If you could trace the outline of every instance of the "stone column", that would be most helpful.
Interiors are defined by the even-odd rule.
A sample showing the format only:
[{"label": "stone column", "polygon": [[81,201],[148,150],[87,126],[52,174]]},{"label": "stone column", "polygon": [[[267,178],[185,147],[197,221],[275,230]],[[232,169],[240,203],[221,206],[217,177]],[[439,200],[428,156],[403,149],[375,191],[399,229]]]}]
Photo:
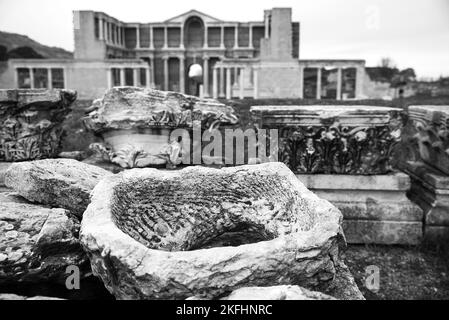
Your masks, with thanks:
[{"label": "stone column", "polygon": [[204,56],[203,59],[203,93],[204,97],[209,97],[209,58],[208,56]]},{"label": "stone column", "polygon": [[18,68],[14,68],[14,86],[15,88],[19,88],[18,75]]},{"label": "stone column", "polygon": [[224,67],[220,67],[220,87],[219,96],[221,97],[225,97],[225,71]]},{"label": "stone column", "polygon": [[125,69],[126,68],[122,67],[120,69],[120,86],[125,86],[126,84],[125,73]]},{"label": "stone column", "polygon": [[150,26],[150,49],[152,50],[154,49],[154,45],[153,32],[153,26]]},{"label": "stone column", "polygon": [[168,62],[168,58],[166,55],[164,58],[163,56],[164,68],[164,90],[167,91],[168,91],[169,85],[169,76],[168,71],[169,73]]},{"label": "stone column", "polygon": [[145,72],[145,77],[146,83],[145,83],[147,88],[151,88],[150,69],[148,66],[145,70],[146,74]]},{"label": "stone column", "polygon": [[245,70],[246,69],[242,68],[240,70],[240,83],[239,94],[239,98],[242,99],[244,98],[244,80]]},{"label": "stone column", "polygon": [[251,23],[249,26],[249,43],[248,47],[252,49],[253,47],[253,29]]},{"label": "stone column", "polygon": [[265,33],[265,39],[268,39],[269,37],[269,16],[267,12],[265,12],[264,21],[265,25],[264,29]]},{"label": "stone column", "polygon": [[180,48],[183,49],[184,49],[184,27],[185,26],[181,25],[180,32]]},{"label": "stone column", "polygon": [[118,41],[118,45],[121,46],[122,44],[122,36],[121,27],[119,26],[117,27]]},{"label": "stone column", "polygon": [[319,100],[321,99],[321,83],[322,71],[320,66],[318,69],[317,67],[317,77],[316,94],[316,99]]},{"label": "stone column", "polygon": [[342,69],[340,66],[337,70],[337,94],[336,98],[337,100],[341,100],[342,78]]},{"label": "stone column", "polygon": [[220,44],[220,48],[222,49],[225,49],[224,40],[224,27],[225,26],[221,25],[221,31],[220,42],[221,40]]},{"label": "stone column", "polygon": [[363,96],[363,91],[364,73],[364,68],[359,66],[356,69],[356,78],[355,91],[355,95],[356,99],[361,99]]},{"label": "stone column", "polygon": [[234,48],[238,48],[239,47],[238,42],[238,25],[236,25],[235,28],[234,43]]},{"label": "stone column", "polygon": [[304,97],[304,71],[305,67],[304,66],[300,66],[299,71],[300,71],[299,74],[299,98],[303,99]]},{"label": "stone column", "polygon": [[103,19],[101,18],[98,19],[99,23],[99,40],[103,40],[104,39],[103,28]]},{"label": "stone column", "polygon": [[133,68],[133,86],[138,87],[136,86],[140,86],[140,84],[138,80],[139,76],[139,71],[141,71],[137,68]]},{"label": "stone column", "polygon": [[107,68],[106,73],[107,71],[107,88],[110,89],[112,88],[112,72],[111,68]]},{"label": "stone column", "polygon": [[118,45],[119,45],[119,30],[118,26],[114,24],[115,36],[115,44]]},{"label": "stone column", "polygon": [[208,28],[207,23],[204,27],[204,48],[208,48]]},{"label": "stone column", "polygon": [[230,68],[226,68],[226,99],[231,99],[232,92],[231,79],[231,70]]},{"label": "stone column", "polygon": [[34,72],[33,68],[29,68],[30,82],[30,88],[33,89],[35,88],[34,77]]},{"label": "stone column", "polygon": [[218,71],[216,67],[214,67],[213,70],[213,98],[216,99],[218,98]]},{"label": "stone column", "polygon": [[163,48],[166,49],[168,48],[168,28],[166,25],[164,28],[164,43]]},{"label": "stone column", "polygon": [[238,76],[238,67],[234,67],[233,69],[234,75],[234,80],[233,87],[234,85],[237,86],[239,82],[237,81],[239,81]]},{"label": "stone column", "polygon": [[136,48],[139,49],[140,47],[140,27],[141,26],[137,25],[136,30]]},{"label": "stone column", "polygon": [[155,71],[154,62],[154,57],[152,56],[150,56],[150,69],[151,67],[150,73],[151,71],[150,80],[150,84],[152,88],[155,88],[155,80],[154,69]]},{"label": "stone column", "polygon": [[258,91],[258,69],[253,69],[253,97],[254,99],[258,99],[259,92]]},{"label": "stone column", "polygon": [[47,68],[47,87],[48,89],[52,89],[53,88],[52,83],[52,70],[51,68]]},{"label": "stone column", "polygon": [[179,74],[179,83],[180,91],[181,93],[185,93],[185,57],[182,55],[180,55],[179,58],[179,67],[180,65]]}]

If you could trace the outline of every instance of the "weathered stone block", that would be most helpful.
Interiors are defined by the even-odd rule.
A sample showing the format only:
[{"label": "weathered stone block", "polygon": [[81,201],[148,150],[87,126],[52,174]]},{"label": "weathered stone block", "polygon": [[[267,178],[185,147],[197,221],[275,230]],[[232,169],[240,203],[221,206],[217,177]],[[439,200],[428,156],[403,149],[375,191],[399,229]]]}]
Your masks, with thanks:
[{"label": "weathered stone block", "polygon": [[5,173],[12,163],[8,162],[0,162],[0,187],[3,186],[4,186],[5,177]]},{"label": "weathered stone block", "polygon": [[39,283],[43,281],[64,284],[67,276],[66,269],[71,264],[79,267],[83,278],[90,269],[87,258],[78,240],[79,224],[67,216],[66,209],[52,209],[38,205],[32,204],[17,196],[0,193],[0,285],[23,282]]},{"label": "weathered stone block", "polygon": [[92,200],[83,216],[81,232],[81,240],[91,260],[93,272],[101,278],[110,292],[120,299],[144,298],[159,299],[184,299],[191,296],[214,298],[241,287],[292,284],[296,284],[311,288],[331,283],[339,263],[339,245],[344,243],[341,227],[341,213],[327,201],[321,199],[305,188],[288,168],[279,162],[219,169],[192,167],[177,171],[164,171],[153,169],[132,169],[104,179],[93,189]]},{"label": "weathered stone block", "polygon": [[68,90],[15,90],[0,90],[0,161],[19,161],[39,159],[56,157],[60,150],[60,146],[62,131],[62,123],[65,117],[70,111],[70,105],[76,100],[76,92]]},{"label": "weathered stone block", "polygon": [[428,165],[449,175],[449,106],[445,105],[427,105],[423,106],[408,106],[409,120],[407,125],[410,130],[411,141],[414,145],[414,149],[416,157],[414,160],[420,159]]},{"label": "weathered stone block", "polygon": [[90,192],[101,179],[112,174],[104,169],[77,161],[72,159],[45,159],[34,161],[15,163],[10,166],[5,175],[5,185],[15,191],[23,197],[30,201],[52,206],[66,209],[79,218],[80,218],[90,201]]},{"label": "weathered stone block", "polygon": [[179,93],[132,87],[118,87],[107,91],[103,98],[95,101],[88,116],[84,120],[88,128],[103,137],[106,145],[93,144],[92,149],[107,159],[125,168],[155,166],[167,164],[178,164],[183,145],[177,141],[170,141],[170,133],[177,128],[191,129],[195,120],[205,129],[221,124],[234,124],[238,122],[238,118],[232,108],[212,99],[204,99]]},{"label": "weathered stone block", "polygon": [[250,110],[254,121],[259,128],[270,129],[278,129],[279,140],[279,161],[285,162],[294,173],[354,174],[361,175],[385,174],[392,171],[392,157],[394,148],[401,139],[401,130],[402,126],[401,109],[384,107],[368,106],[350,106],[313,105],[309,106],[253,106]]},{"label": "weathered stone block", "polygon": [[410,179],[405,173],[394,173],[396,174],[367,176],[345,175],[297,175],[298,179],[304,183],[320,197],[326,199],[339,208],[344,217],[343,225],[348,243],[409,244],[416,244],[420,241],[422,234],[422,227],[423,213],[422,209],[407,198],[406,193],[410,187]]},{"label": "weathered stone block", "polygon": [[426,240],[437,241],[447,241],[449,238],[449,177],[438,170],[422,162],[410,161],[404,164],[405,170],[410,174],[412,181],[412,185],[408,194],[411,199],[424,210],[424,236]]}]

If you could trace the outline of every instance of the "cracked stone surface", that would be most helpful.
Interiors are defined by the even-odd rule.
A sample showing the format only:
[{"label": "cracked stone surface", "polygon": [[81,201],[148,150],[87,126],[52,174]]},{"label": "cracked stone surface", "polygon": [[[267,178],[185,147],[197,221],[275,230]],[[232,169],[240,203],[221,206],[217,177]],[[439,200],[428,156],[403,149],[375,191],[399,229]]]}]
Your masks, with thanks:
[{"label": "cracked stone surface", "polygon": [[8,194],[4,192],[0,195],[0,285],[5,284],[29,282],[38,283],[45,281],[65,284],[66,276],[65,272],[68,265],[76,265],[80,267],[82,276],[89,267],[87,256],[83,251],[78,239],[79,229],[79,223],[68,217],[66,210],[59,208],[49,208],[30,203],[16,194]]},{"label": "cracked stone surface", "polygon": [[132,169],[104,179],[92,191],[92,201],[83,216],[80,239],[91,261],[93,273],[102,279],[107,289],[118,299],[183,299],[193,296],[212,298],[223,296],[239,288],[251,286],[300,285],[310,289],[331,283],[336,273],[336,267],[339,263],[339,247],[345,244],[341,226],[342,216],[339,210],[325,200],[319,198],[305,187],[283,163],[266,163],[262,164],[219,169],[200,167],[190,167],[176,171],[165,171],[154,169]]},{"label": "cracked stone surface", "polygon": [[238,289],[234,291],[228,296],[222,299],[225,300],[335,300],[335,298],[325,294],[318,292],[308,290],[299,286],[291,285],[284,285],[282,286],[260,287],[247,287]]},{"label": "cracked stone surface", "polygon": [[200,120],[204,126],[208,126],[215,122],[226,124],[237,124],[238,118],[232,107],[223,104],[213,99],[204,99],[176,92],[163,91],[145,88],[131,87],[116,87],[107,91],[102,99],[98,99],[94,101],[89,114],[85,119],[86,126],[95,132],[100,132],[113,129],[130,129],[154,127],[166,127],[170,128],[183,127],[191,127],[194,120]]},{"label": "cracked stone surface", "polygon": [[71,159],[46,159],[33,161],[14,163],[9,167],[5,174],[5,185],[15,191],[23,197],[30,201],[54,207],[67,209],[74,215],[80,218],[90,201],[90,192],[101,179],[111,174],[113,174],[101,168]]}]

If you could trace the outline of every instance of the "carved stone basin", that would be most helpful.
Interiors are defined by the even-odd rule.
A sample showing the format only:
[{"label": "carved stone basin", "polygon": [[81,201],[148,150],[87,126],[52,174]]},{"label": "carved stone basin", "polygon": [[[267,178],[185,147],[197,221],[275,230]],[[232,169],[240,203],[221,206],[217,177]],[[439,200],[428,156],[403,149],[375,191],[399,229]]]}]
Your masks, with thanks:
[{"label": "carved stone basin", "polygon": [[331,281],[335,275],[335,265],[339,260],[339,245],[345,243],[341,227],[342,214],[326,200],[320,199],[302,185],[292,172],[283,163],[266,163],[258,165],[218,169],[199,167],[190,167],[175,171],[165,171],[154,169],[132,169],[102,180],[93,190],[91,203],[84,213],[81,230],[81,241],[91,259],[93,272],[103,280],[107,289],[119,299],[184,299],[191,296],[215,298],[244,286],[262,286],[288,284],[297,284],[312,288]]},{"label": "carved stone basin", "polygon": [[[104,98],[95,100],[85,121],[87,128],[102,136],[105,142],[105,146],[93,145],[93,149],[104,153],[110,161],[126,168],[151,166],[164,164],[168,162],[173,162],[182,147],[182,142],[170,141],[170,134],[173,129],[182,128],[191,129],[196,119],[204,129],[220,124],[236,124],[238,119],[232,108],[212,99],[204,99],[179,93],[132,87],[115,87],[105,93]],[[173,144],[171,149],[169,143]]]},{"label": "carved stone basin", "polygon": [[56,157],[61,148],[62,127],[62,123],[66,115],[71,111],[70,106],[76,99],[76,91],[66,90],[12,89],[0,90],[0,161],[23,161]]}]

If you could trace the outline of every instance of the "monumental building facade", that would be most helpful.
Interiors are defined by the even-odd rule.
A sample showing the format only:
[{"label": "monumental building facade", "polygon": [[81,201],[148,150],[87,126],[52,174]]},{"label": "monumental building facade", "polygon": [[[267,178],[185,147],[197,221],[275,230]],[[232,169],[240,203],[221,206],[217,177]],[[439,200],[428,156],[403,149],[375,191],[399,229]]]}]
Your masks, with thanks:
[{"label": "monumental building facade", "polygon": [[363,97],[363,82],[365,75],[365,60],[300,60],[300,23],[292,20],[291,8],[274,8],[263,12],[263,20],[246,22],[224,21],[195,10],[190,11],[162,22],[146,23],[126,23],[102,12],[74,11],[74,38],[75,42],[74,59],[9,59],[7,71],[0,75],[0,86],[24,88],[68,88],[77,90],[80,99],[93,99],[101,96],[105,90],[114,86],[140,86],[200,95],[206,97],[234,99],[253,98],[307,98],[354,99]]}]

